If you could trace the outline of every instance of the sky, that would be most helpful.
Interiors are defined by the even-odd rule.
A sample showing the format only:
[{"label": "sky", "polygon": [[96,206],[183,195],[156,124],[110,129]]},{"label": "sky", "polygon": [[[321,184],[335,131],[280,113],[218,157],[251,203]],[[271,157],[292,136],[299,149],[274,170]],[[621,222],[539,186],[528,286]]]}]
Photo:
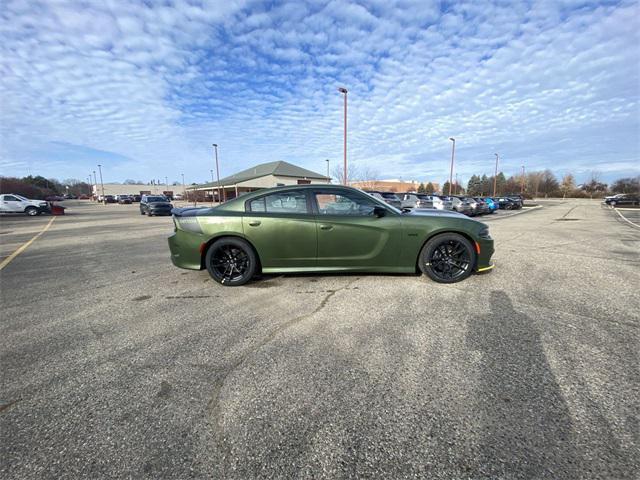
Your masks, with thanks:
[{"label": "sky", "polygon": [[357,170],[370,172],[378,178],[443,182],[449,176],[452,137],[456,138],[456,171],[463,181],[473,174],[493,174],[496,153],[500,153],[500,169],[507,175],[548,168],[559,176],[572,172],[579,182],[594,174],[608,183],[622,176],[640,175],[640,1],[455,1],[408,0],[259,2],[247,0],[159,1],[4,0],[0,16],[0,175],[85,179],[101,164],[105,182],[158,179],[191,183],[206,181],[214,165],[212,143],[218,143],[221,177],[257,164],[281,159],[324,174],[327,160],[338,166],[343,157],[343,97],[338,88],[348,88],[348,160]]}]

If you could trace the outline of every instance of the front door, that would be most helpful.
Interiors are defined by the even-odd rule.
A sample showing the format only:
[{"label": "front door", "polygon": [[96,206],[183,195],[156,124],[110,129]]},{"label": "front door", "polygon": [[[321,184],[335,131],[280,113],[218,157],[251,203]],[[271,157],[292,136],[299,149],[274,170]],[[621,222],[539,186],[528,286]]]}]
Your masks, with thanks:
[{"label": "front door", "polygon": [[397,267],[401,241],[400,215],[385,206],[387,214],[381,217],[374,215],[374,207],[381,205],[364,193],[348,191],[323,190],[319,188],[313,192],[313,203],[317,212],[316,216],[318,232],[318,267],[325,267],[329,269],[381,267]]},{"label": "front door", "polygon": [[0,198],[1,206],[1,210],[5,212],[22,212],[26,208],[23,204],[22,200],[12,195],[2,195]]},{"label": "front door", "polygon": [[253,199],[247,202],[245,215],[243,217],[243,230],[246,237],[257,249],[263,269],[267,274],[270,269],[282,271],[287,269],[298,270],[316,266],[317,242],[317,236],[315,220],[310,208],[307,192],[302,190],[293,190],[274,193]]}]

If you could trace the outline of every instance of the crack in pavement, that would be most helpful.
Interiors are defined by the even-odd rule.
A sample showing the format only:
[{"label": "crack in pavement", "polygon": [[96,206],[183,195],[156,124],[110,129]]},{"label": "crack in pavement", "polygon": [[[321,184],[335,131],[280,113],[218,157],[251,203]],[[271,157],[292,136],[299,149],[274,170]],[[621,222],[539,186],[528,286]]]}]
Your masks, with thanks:
[{"label": "crack in pavement", "polygon": [[[324,309],[332,297],[337,293],[346,290],[359,280],[360,276],[352,281],[337,289],[326,290],[326,294],[317,307],[311,312],[294,318],[278,326],[257,345],[253,348],[248,349],[237,359],[225,368],[216,380],[208,405],[209,417],[209,424],[218,438],[219,448],[224,451],[223,458],[229,458],[229,447],[224,436],[223,428],[220,422],[221,415],[220,400],[221,393],[225,386],[226,380],[236,371],[246,363],[249,358],[275,339],[280,334],[286,330],[317,314]],[[226,466],[223,464],[221,468],[225,470]],[[227,475],[223,474],[223,478]]]}]

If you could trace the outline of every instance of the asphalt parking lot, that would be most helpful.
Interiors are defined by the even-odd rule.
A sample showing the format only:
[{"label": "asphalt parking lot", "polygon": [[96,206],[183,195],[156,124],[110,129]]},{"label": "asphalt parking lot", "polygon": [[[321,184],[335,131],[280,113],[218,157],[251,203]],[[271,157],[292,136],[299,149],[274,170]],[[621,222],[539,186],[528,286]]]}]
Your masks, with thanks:
[{"label": "asphalt parking lot", "polygon": [[[182,271],[171,266],[166,239],[173,227],[169,217],[140,217],[136,205],[96,205],[69,201],[68,215],[54,219],[48,230],[0,271],[2,305],[0,423],[0,477],[5,478],[353,478],[511,479],[636,478],[640,469],[640,231],[594,200],[551,200],[532,212],[486,219],[496,243],[495,270],[454,285],[440,285],[414,275],[293,275],[265,277],[244,287],[224,288],[211,280],[206,272]],[[0,255],[3,260],[52,221],[46,217],[0,217]]]}]

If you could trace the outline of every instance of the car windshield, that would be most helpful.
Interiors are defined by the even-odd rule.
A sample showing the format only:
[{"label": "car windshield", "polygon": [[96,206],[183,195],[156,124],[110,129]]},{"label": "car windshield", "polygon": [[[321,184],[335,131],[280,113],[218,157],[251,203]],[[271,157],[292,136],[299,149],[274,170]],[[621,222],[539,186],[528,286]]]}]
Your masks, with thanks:
[{"label": "car windshield", "polygon": [[417,195],[416,195],[419,199],[424,200],[431,200],[431,198],[427,195],[419,194]]},{"label": "car windshield", "polygon": [[19,198],[19,199],[24,201],[28,200],[28,199],[24,197],[17,194],[13,194],[14,197]]},{"label": "car windshield", "polygon": [[381,194],[384,198],[393,199],[398,199],[398,197],[393,193],[392,193],[385,192]]},{"label": "car windshield", "polygon": [[153,196],[155,197],[147,197],[146,200],[148,202],[165,202],[167,201],[166,198],[158,196]]}]

